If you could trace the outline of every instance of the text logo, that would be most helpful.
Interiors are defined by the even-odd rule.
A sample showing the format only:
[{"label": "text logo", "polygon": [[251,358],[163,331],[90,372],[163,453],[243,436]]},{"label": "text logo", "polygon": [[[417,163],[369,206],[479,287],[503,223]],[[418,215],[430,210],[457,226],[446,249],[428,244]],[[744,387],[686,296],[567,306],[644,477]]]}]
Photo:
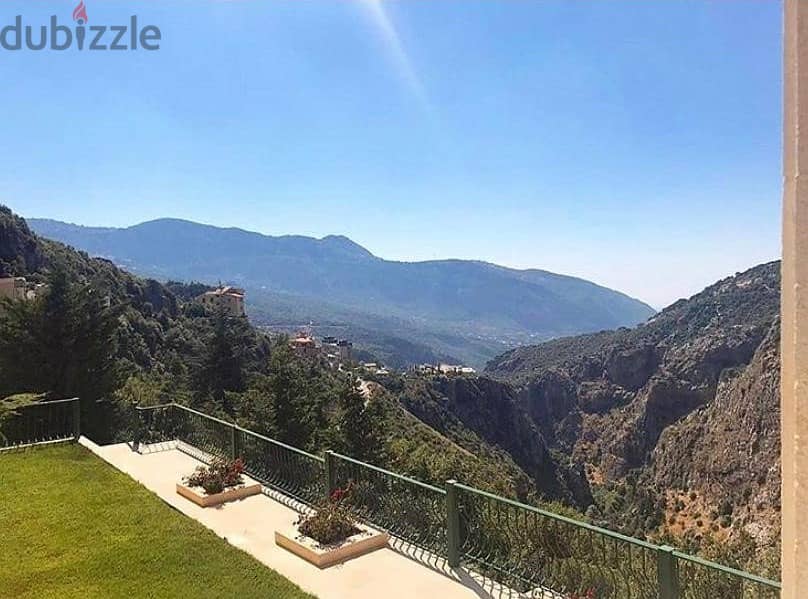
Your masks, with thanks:
[{"label": "text logo", "polygon": [[10,51],[26,49],[31,50],[42,50],[47,49],[61,51],[71,48],[94,51],[109,50],[114,51],[143,49],[149,51],[159,50],[162,37],[159,27],[153,25],[139,26],[137,15],[131,15],[127,24],[109,25],[96,24],[85,26],[89,21],[86,4],[81,0],[72,11],[73,27],[60,23],[56,15],[51,15],[47,25],[32,25],[24,23],[22,15],[16,15],[13,25],[7,25],[0,29],[0,49]]}]

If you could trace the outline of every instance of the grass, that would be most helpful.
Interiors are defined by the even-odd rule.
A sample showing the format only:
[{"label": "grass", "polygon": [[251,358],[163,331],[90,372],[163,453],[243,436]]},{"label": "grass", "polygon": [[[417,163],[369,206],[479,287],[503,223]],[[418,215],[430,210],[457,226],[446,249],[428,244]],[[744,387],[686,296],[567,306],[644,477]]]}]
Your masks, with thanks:
[{"label": "grass", "polygon": [[200,524],[173,510],[145,488],[74,443],[0,454],[0,596],[20,598],[115,597],[233,597],[312,598],[294,584],[218,537]]}]

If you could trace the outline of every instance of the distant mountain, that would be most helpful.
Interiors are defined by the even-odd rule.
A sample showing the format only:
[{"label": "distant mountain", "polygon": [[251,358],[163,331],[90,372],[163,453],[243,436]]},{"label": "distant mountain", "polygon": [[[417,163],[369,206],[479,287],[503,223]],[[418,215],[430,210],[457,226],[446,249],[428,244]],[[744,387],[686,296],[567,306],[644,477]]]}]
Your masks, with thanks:
[{"label": "distant mountain", "polygon": [[[160,219],[121,229],[84,227],[51,220],[28,219],[29,226],[41,235],[109,259],[139,273],[163,279],[196,280],[211,284],[221,280],[247,288],[252,318],[259,324],[293,324],[297,321],[343,325],[355,330],[372,330],[430,349],[436,358],[454,358],[479,365],[508,347],[555,337],[637,324],[655,313],[652,308],[638,300],[584,280],[539,270],[515,270],[479,261],[449,260],[418,262],[398,262],[381,259],[344,236],[330,236],[319,239],[301,236],[274,237],[237,229],[226,229],[175,219]],[[408,362],[384,344],[394,363]]]}]

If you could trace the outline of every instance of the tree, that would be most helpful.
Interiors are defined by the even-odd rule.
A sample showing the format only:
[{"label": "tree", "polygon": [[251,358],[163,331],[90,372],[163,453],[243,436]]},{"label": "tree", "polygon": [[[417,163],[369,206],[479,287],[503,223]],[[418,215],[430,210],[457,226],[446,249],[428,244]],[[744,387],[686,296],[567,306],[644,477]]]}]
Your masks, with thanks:
[{"label": "tree", "polygon": [[267,390],[271,396],[272,414],[272,429],[280,440],[298,447],[308,447],[312,431],[312,425],[309,409],[306,405],[307,386],[301,365],[294,355],[285,338],[281,338],[272,349],[269,364],[269,374],[267,378]]},{"label": "tree", "polygon": [[358,459],[370,462],[377,462],[382,454],[382,440],[380,432],[384,420],[380,412],[380,404],[371,398],[366,398],[358,380],[352,376],[341,385],[338,395],[337,441],[341,452]]},{"label": "tree", "polygon": [[217,310],[213,317],[213,332],[209,338],[201,360],[196,370],[194,381],[196,392],[196,404],[209,399],[220,406],[232,417],[235,408],[227,401],[226,392],[243,392],[246,388],[244,368],[245,363],[244,346],[244,326],[243,319],[230,317],[222,310]]},{"label": "tree", "polygon": [[115,341],[121,307],[109,307],[97,285],[73,283],[65,266],[57,263],[53,266],[48,281],[48,292],[42,297],[34,300],[4,301],[0,323],[0,389],[3,395],[24,392],[44,393],[57,398],[76,397],[80,399],[82,422],[86,431],[98,425],[96,404],[98,400],[109,397],[118,380],[115,362],[116,349]]}]

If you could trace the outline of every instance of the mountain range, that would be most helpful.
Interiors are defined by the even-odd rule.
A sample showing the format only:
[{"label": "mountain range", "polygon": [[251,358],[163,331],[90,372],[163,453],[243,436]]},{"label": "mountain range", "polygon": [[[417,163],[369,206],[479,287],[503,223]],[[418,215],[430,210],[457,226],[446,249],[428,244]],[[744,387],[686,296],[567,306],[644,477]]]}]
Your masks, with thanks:
[{"label": "mountain range", "polygon": [[399,368],[415,362],[459,361],[478,366],[503,351],[521,344],[562,336],[634,325],[654,315],[654,310],[643,302],[585,280],[536,269],[516,270],[481,261],[451,260],[400,262],[381,259],[345,236],[328,236],[321,239],[294,235],[274,237],[239,229],[215,227],[177,219],[160,219],[125,228],[87,227],[52,220],[30,218],[27,222],[36,233],[110,260],[134,272],[164,280],[176,279],[214,284],[219,281],[244,287],[248,293],[248,311],[255,324],[290,330],[312,322],[317,333],[348,336],[371,355]]}]

